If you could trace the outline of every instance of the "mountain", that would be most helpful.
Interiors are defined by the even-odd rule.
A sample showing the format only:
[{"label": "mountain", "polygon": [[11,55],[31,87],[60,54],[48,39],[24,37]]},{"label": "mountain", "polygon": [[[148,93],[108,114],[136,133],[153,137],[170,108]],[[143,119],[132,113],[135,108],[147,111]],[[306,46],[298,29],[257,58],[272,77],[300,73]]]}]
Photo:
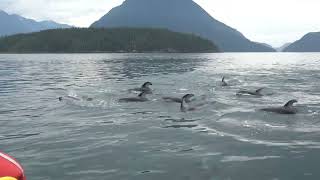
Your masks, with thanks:
[{"label": "mountain", "polygon": [[284,52],[320,52],[320,32],[313,32],[309,33],[304,36],[299,40],[293,43],[286,48],[285,47]]},{"label": "mountain", "polygon": [[174,32],[164,29],[138,28],[112,28],[108,29],[102,28],[69,28],[67,29],[60,29],[48,30],[27,34],[19,34],[0,38],[0,52],[5,53],[70,53],[93,52],[180,52],[184,53],[193,52],[197,53],[202,52],[219,52],[218,48],[210,41],[194,35]]},{"label": "mountain", "polygon": [[286,43],[281,46],[277,48],[274,48],[278,51],[276,52],[283,52],[284,50],[285,49],[293,43]]},{"label": "mountain", "polygon": [[209,15],[208,13],[192,0],[125,0],[122,5],[114,8],[105,15],[99,20],[93,23],[90,27],[143,27],[166,28],[170,30],[178,32],[193,33],[214,42],[222,51],[231,52],[254,52],[275,51],[274,49],[249,40],[238,31],[218,21]]},{"label": "mountain", "polygon": [[49,29],[66,28],[70,28],[71,26],[63,24],[59,24],[53,21],[44,21],[38,22],[34,20],[25,18],[21,16],[17,15],[10,15],[5,12],[1,10],[0,11],[0,36],[17,34],[20,33],[26,33],[39,31]]},{"label": "mountain", "polygon": [[274,48],[272,46],[266,43],[264,43],[254,42],[256,43],[264,46],[270,48]]}]

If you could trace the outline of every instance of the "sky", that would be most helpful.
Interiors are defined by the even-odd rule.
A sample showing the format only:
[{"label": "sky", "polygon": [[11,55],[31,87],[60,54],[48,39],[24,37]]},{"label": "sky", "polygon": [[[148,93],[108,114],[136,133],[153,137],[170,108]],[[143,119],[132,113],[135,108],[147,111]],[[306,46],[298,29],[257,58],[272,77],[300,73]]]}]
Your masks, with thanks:
[{"label": "sky", "polygon": [[[299,39],[308,32],[320,31],[320,20],[319,22],[320,13],[319,9],[320,5],[320,0],[194,0],[216,19],[236,29],[242,33],[248,38],[253,41],[267,43],[275,47],[279,47],[285,43],[295,41]],[[101,17],[114,7],[119,5],[125,0],[0,0],[0,9],[12,14],[13,13],[37,20],[53,20],[60,23],[64,23],[80,27],[87,27],[92,23]]]}]

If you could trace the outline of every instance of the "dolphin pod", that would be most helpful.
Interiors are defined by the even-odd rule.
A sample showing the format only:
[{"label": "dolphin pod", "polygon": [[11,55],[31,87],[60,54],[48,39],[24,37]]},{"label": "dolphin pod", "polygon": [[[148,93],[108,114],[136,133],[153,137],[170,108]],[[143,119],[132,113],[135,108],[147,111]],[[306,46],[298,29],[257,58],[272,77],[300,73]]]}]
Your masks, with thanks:
[{"label": "dolphin pod", "polygon": [[[194,107],[188,107],[185,105],[193,100],[190,99],[196,95],[192,94],[187,94],[182,97],[183,98],[171,97],[162,97],[163,100],[167,102],[171,102],[180,103],[180,111],[182,112],[193,111],[197,109]],[[293,104],[298,102],[298,101],[294,99],[289,101],[283,106],[277,107],[262,108],[261,111],[271,112],[281,114],[295,114],[297,113],[297,109],[293,106]],[[119,99],[120,102],[144,102],[149,100],[144,96],[149,92],[152,90],[148,87],[153,84],[150,82],[146,82],[140,87],[142,88],[136,88],[132,90],[135,90],[143,92],[137,97],[125,98]],[[242,90],[238,91],[236,95],[241,95],[245,94],[255,96],[262,96],[264,95],[260,92],[265,88],[260,88],[254,91],[246,90]],[[228,85],[225,81],[225,77],[222,77],[221,84],[223,86],[228,86]]]},{"label": "dolphin pod", "polygon": [[[145,102],[150,100],[146,97],[147,94],[151,94],[152,90],[149,86],[153,85],[152,84],[151,82],[146,82],[139,88],[129,89],[134,91],[138,91],[142,92],[136,97],[133,97],[121,98],[117,101],[122,102]],[[299,111],[293,105],[298,102],[298,101],[294,99],[289,101],[285,104],[285,105],[277,107],[269,107],[260,109],[258,109],[262,111],[275,113],[282,114],[295,114]],[[191,102],[192,100],[191,98],[195,96],[194,94],[187,94],[182,97],[183,98],[171,97],[162,97],[163,101],[169,102],[180,103],[180,111],[183,112],[193,111],[197,109],[194,107],[188,107],[186,104]],[[241,90],[236,93],[236,95],[241,95],[245,94],[255,96],[262,96],[264,95],[260,92],[265,88],[260,88],[254,91],[246,90]],[[228,85],[225,81],[225,77],[222,77],[221,84],[223,86],[228,86]],[[92,101],[94,99],[85,97],[83,98],[88,101]],[[59,101],[63,101],[64,97],[59,97],[58,99]]]}]

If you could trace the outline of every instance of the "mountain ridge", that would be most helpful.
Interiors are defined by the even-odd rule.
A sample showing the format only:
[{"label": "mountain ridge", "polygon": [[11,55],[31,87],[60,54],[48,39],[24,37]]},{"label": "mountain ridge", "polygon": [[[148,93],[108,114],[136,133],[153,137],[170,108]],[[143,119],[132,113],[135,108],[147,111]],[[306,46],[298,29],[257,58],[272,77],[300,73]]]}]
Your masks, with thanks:
[{"label": "mountain ridge", "polygon": [[287,47],[282,51],[287,52],[320,52],[320,32],[310,32],[305,35],[300,39],[294,42]]},{"label": "mountain ridge", "polygon": [[249,40],[240,32],[215,19],[211,16],[202,8],[198,4],[191,0],[126,0],[121,5],[114,8],[105,15],[91,25],[91,27],[141,27],[164,28],[178,32],[193,33],[202,37],[210,40],[217,44],[222,51],[231,52],[266,52],[275,51],[274,49],[262,45]]},{"label": "mountain ridge", "polygon": [[60,24],[56,22],[50,20],[42,21],[37,21],[32,19],[26,18],[16,14],[9,14],[2,10],[0,10],[0,36],[7,36],[22,33],[26,33],[35,32],[43,30],[51,29],[64,28],[68,28],[73,27],[66,24]]}]

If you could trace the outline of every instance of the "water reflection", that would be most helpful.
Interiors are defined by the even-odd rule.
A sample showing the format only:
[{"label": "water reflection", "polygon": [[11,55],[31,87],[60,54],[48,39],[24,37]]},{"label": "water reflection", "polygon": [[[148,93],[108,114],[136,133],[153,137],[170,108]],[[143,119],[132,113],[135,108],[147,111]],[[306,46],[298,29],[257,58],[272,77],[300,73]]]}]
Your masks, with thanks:
[{"label": "water reflection", "polygon": [[[139,78],[143,76],[158,75],[179,74],[193,71],[202,66],[208,60],[200,57],[188,58],[184,58],[172,56],[154,56],[149,54],[145,54],[138,57],[123,57],[123,58],[110,61],[105,59],[103,62],[105,65],[100,66],[99,71],[106,79],[110,78],[110,72],[113,77],[118,77],[118,80]],[[120,74],[121,78],[119,76]]]}]

